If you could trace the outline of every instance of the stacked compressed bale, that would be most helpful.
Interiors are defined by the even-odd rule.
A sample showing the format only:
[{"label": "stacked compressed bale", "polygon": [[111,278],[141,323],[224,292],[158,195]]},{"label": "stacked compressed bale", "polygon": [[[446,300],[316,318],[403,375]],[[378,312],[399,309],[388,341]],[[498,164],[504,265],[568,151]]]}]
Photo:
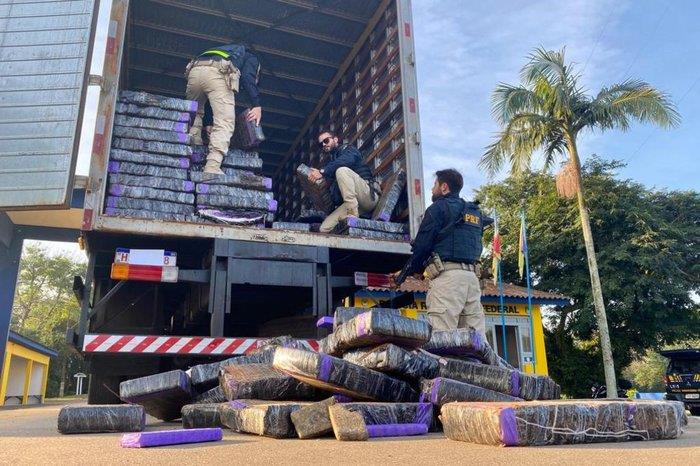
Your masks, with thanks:
[{"label": "stacked compressed bale", "polygon": [[422,378],[431,379],[437,376],[439,368],[438,360],[416,350],[410,351],[393,344],[384,344],[372,348],[358,349],[347,352],[343,355],[343,359],[370,369],[389,374],[389,375],[412,382],[418,381]]},{"label": "stacked compressed bale", "polygon": [[323,178],[315,182],[310,182],[308,176],[312,169],[303,163],[297,167],[296,174],[302,189],[311,201],[316,210],[324,213],[324,217],[335,208],[330,196],[330,187],[327,181]]},{"label": "stacked compressed bale", "polygon": [[222,368],[229,365],[248,364],[271,364],[274,354],[274,348],[265,348],[248,355],[235,357],[212,363],[197,365],[188,370],[192,384],[198,391],[203,392],[208,390],[218,385],[220,372]]},{"label": "stacked compressed bale", "polygon": [[93,405],[89,406],[66,406],[61,409],[58,416],[57,426],[60,433],[65,434],[98,433],[105,432],[139,432],[144,429],[146,412],[143,407],[138,405]]},{"label": "stacked compressed bale", "polygon": [[391,220],[392,214],[404,190],[406,182],[406,175],[402,169],[392,174],[384,189],[372,214],[372,219],[387,222]]},{"label": "stacked compressed bale", "polygon": [[559,400],[555,401],[481,403],[448,403],[442,407],[440,417],[446,435],[449,439],[481,444],[509,446],[528,446],[670,439],[677,438],[681,432],[682,420],[673,402],[618,401],[602,400]]},{"label": "stacked compressed bale", "polygon": [[394,343],[405,347],[416,348],[421,346],[431,339],[431,327],[427,321],[407,318],[400,315],[370,309],[364,313],[360,314],[335,328],[334,332],[325,339],[322,344],[322,352],[333,355],[340,355],[347,350],[385,343]]},{"label": "stacked compressed bale", "polygon": [[516,370],[448,358],[442,358],[439,362],[439,373],[441,377],[452,379],[527,400],[546,399],[559,399],[560,387],[549,377],[529,374]]},{"label": "stacked compressed bale", "polygon": [[406,224],[377,220],[364,219],[352,216],[348,216],[347,218],[341,219],[335,231],[337,233],[352,236],[356,236],[377,239],[383,239],[403,241],[411,239]]},{"label": "stacked compressed bale", "polygon": [[222,369],[220,377],[220,385],[225,395],[228,400],[245,399],[274,400],[318,400],[325,396],[312,386],[294,378],[290,375],[267,364],[248,364],[246,365],[228,365]]},{"label": "stacked compressed bale", "polygon": [[183,406],[181,412],[182,424],[184,429],[202,428],[223,427],[221,420],[221,407],[227,403],[222,403],[192,404]]},{"label": "stacked compressed bale", "polygon": [[227,401],[226,396],[221,386],[216,386],[197,395],[193,398],[193,404],[202,404],[221,403]]},{"label": "stacked compressed bale", "polygon": [[161,420],[170,421],[180,417],[182,407],[191,402],[192,392],[189,376],[183,371],[177,370],[167,372],[121,382],[119,389],[119,395],[120,399],[143,406],[148,414]]},{"label": "stacked compressed bale", "polygon": [[316,438],[331,433],[333,429],[328,412],[328,408],[337,403],[336,397],[331,397],[324,400],[304,406],[291,414],[291,420],[294,425],[298,437],[302,439]]},{"label": "stacked compressed bale", "polygon": [[286,348],[278,348],[273,359],[273,366],[297,379],[322,389],[334,393],[343,394],[357,399],[383,401],[415,401],[418,397],[417,393],[405,382],[390,377],[386,375],[331,356],[298,349]]},{"label": "stacked compressed bale", "polygon": [[108,166],[107,195],[104,214],[115,216],[177,221],[194,221],[195,184],[188,180],[189,158],[192,154],[191,139],[187,133],[190,116],[197,108],[196,102],[141,92],[120,91],[112,133],[113,137]]},{"label": "stacked compressed bale", "polygon": [[421,392],[425,399],[437,406],[442,406],[447,403],[458,401],[521,401],[521,398],[516,397],[455,380],[439,377],[434,379],[424,379],[421,383]]},{"label": "stacked compressed bale", "polygon": [[231,149],[223,159],[221,167],[226,175],[213,177],[201,172],[206,162],[207,146],[196,146],[193,153],[190,177],[195,183],[196,201],[198,214],[202,217],[229,224],[238,225],[249,225],[264,226],[267,216],[277,211],[277,202],[273,199],[271,178],[260,176],[262,168],[262,161],[257,152],[246,151],[239,149]]},{"label": "stacked compressed bale", "polygon": [[423,349],[434,354],[444,356],[467,357],[475,358],[486,364],[493,365],[500,365],[500,359],[496,353],[488,343],[484,335],[472,328],[460,329],[440,331],[434,331],[429,342],[423,346]]},{"label": "stacked compressed bale", "polygon": [[275,438],[296,438],[296,432],[291,419],[291,414],[309,403],[288,401],[266,402],[255,400],[234,400],[221,407],[220,414],[222,424],[237,432],[250,433]]},{"label": "stacked compressed bale", "polygon": [[346,403],[328,407],[330,420],[337,440],[349,441],[364,440],[375,437],[421,435],[427,433],[433,417],[431,405],[427,403]]},{"label": "stacked compressed bale", "polygon": [[[374,308],[352,307],[337,307],[334,312],[333,323],[333,328],[335,329],[339,326],[347,322],[353,318],[370,310],[370,309],[374,312],[380,312],[407,317],[406,316],[403,309],[384,308],[372,307]],[[416,318],[427,322],[427,315],[424,313],[418,313]]]},{"label": "stacked compressed bale", "polygon": [[234,134],[233,134],[231,143],[233,147],[243,149],[251,149],[257,147],[266,139],[261,124],[248,120],[249,108],[239,113],[236,121]]}]

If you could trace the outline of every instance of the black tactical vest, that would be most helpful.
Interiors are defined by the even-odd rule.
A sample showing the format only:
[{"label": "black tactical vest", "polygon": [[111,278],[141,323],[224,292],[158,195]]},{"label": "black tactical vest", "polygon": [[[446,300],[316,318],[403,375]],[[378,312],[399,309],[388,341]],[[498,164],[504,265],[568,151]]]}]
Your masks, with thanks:
[{"label": "black tactical vest", "polygon": [[479,260],[482,252],[483,217],[481,211],[475,203],[465,201],[455,196],[449,196],[440,200],[445,203],[443,209],[448,217],[446,225],[438,235],[433,251],[437,253],[443,261],[470,263],[474,263]]}]

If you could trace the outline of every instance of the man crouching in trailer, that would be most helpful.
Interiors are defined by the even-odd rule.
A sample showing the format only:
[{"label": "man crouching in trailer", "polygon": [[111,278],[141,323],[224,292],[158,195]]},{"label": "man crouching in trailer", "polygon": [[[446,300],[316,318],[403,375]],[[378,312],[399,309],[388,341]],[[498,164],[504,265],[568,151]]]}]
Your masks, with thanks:
[{"label": "man crouching in trailer", "polygon": [[312,183],[324,177],[329,182],[331,199],[337,208],[324,220],[320,227],[320,233],[330,233],[342,219],[352,215],[358,217],[372,212],[378,202],[379,194],[379,186],[374,180],[371,169],[363,162],[361,152],[355,147],[348,144],[339,144],[338,136],[334,132],[324,131],[318,137],[318,143],[324,152],[329,154],[330,160],[328,164],[321,169],[311,169],[308,178]]}]

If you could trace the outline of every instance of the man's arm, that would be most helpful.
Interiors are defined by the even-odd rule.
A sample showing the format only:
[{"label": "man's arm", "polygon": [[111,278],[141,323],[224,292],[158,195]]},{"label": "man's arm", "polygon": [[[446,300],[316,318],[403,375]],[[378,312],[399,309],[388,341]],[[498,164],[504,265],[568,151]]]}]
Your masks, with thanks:
[{"label": "man's arm", "polygon": [[358,149],[353,146],[348,145],[343,148],[337,158],[326,165],[323,169],[323,176],[332,181],[335,177],[335,173],[338,168],[343,167],[353,166],[361,162],[361,155]]},{"label": "man's arm", "polygon": [[433,204],[426,211],[418,232],[412,246],[412,254],[407,265],[407,274],[418,273],[422,272],[423,266],[425,262],[431,254],[437,234],[442,230],[444,221],[443,216],[439,205]]},{"label": "man's arm", "polygon": [[[240,82],[242,86],[245,90],[249,97],[251,106],[254,109],[259,109],[261,106],[259,90],[257,86],[258,62],[254,59],[247,59],[245,62],[241,71]],[[259,114],[258,119],[257,123],[259,123]]]}]

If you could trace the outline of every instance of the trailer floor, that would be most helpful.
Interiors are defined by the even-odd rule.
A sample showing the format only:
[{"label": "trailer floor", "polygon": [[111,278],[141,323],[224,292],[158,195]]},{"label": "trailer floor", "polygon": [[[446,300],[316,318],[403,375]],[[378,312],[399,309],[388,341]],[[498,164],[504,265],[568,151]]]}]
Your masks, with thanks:
[{"label": "trailer floor", "polygon": [[[62,435],[56,431],[56,420],[61,404],[50,402],[42,406],[19,408],[0,408],[0,465],[49,464],[168,464],[216,465],[225,464],[370,464],[511,464],[578,464],[695,464],[700,455],[700,418],[692,416],[683,436],[676,440],[666,441],[527,448],[499,448],[451,441],[438,434],[411,438],[374,440],[366,442],[339,442],[333,439],[307,440],[276,440],[225,431],[223,441],[207,444],[176,446],[146,449],[124,449],[119,446],[120,434]],[[147,430],[178,428],[178,423],[165,423],[149,418]]]}]

